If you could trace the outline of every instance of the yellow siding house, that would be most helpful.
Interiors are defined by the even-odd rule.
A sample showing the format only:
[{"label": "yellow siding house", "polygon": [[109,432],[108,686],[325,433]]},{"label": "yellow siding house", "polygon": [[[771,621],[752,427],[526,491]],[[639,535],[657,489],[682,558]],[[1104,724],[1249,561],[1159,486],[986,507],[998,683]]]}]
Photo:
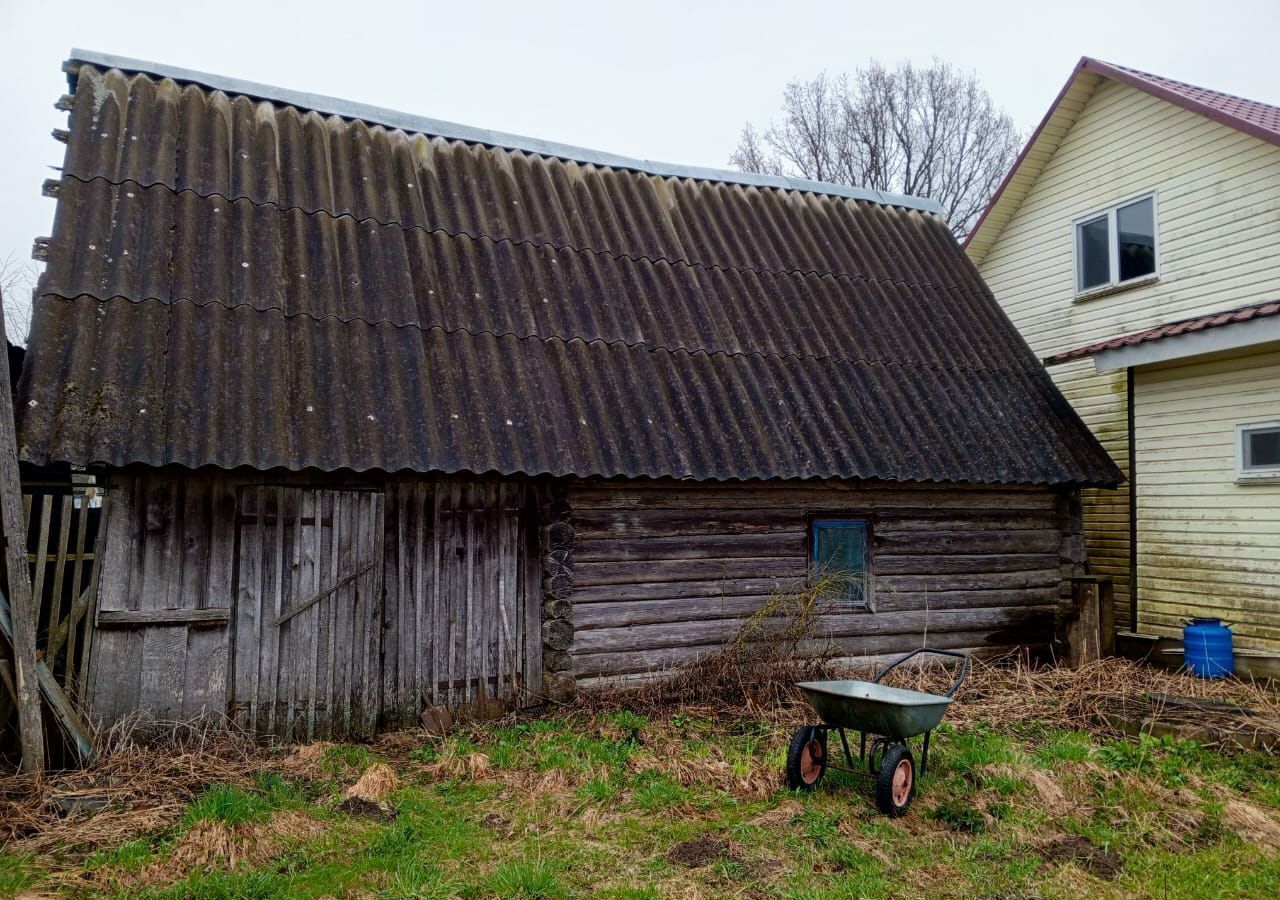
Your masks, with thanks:
[{"label": "yellow siding house", "polygon": [[1085,526],[1091,568],[1114,579],[1117,621],[1122,629],[1146,636],[1177,636],[1190,616],[1216,616],[1232,623],[1241,656],[1259,661],[1280,655],[1280,108],[1084,57],[1074,71],[966,243],[967,251],[1004,309],[1129,479],[1121,490],[1085,492]]}]

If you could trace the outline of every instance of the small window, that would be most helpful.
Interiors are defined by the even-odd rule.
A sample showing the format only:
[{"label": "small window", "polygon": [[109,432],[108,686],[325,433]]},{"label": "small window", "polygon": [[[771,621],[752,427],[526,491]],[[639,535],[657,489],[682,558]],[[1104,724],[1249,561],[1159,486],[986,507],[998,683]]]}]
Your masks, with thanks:
[{"label": "small window", "polygon": [[1237,426],[1237,464],[1238,474],[1241,479],[1261,478],[1272,479],[1280,479],[1280,422],[1264,422]]},{"label": "small window", "polygon": [[1077,221],[1075,225],[1077,270],[1077,292],[1085,292],[1150,276],[1157,273],[1157,253],[1154,195],[1124,203]]},{"label": "small window", "polygon": [[814,575],[827,584],[829,596],[842,607],[870,609],[870,595],[868,583],[868,523],[861,519],[817,519],[812,522],[811,538]]}]

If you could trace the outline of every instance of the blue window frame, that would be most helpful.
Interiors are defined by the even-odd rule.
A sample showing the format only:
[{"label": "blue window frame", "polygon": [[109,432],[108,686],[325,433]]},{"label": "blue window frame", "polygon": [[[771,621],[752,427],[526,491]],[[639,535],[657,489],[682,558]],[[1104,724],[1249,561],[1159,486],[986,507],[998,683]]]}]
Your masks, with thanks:
[{"label": "blue window frame", "polygon": [[830,581],[830,596],[842,606],[867,609],[871,608],[869,587],[868,540],[868,523],[865,519],[843,518],[818,518],[811,521],[812,561],[814,576]]}]

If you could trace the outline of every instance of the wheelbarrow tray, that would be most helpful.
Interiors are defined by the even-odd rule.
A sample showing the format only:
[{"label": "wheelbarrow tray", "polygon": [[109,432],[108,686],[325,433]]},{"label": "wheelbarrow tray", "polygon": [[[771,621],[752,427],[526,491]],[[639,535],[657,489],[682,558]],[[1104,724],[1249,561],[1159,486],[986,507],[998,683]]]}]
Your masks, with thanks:
[{"label": "wheelbarrow tray", "polygon": [[875,683],[856,680],[827,680],[797,683],[808,702],[827,725],[901,740],[930,731],[941,721],[952,698],[945,696],[897,688]]}]

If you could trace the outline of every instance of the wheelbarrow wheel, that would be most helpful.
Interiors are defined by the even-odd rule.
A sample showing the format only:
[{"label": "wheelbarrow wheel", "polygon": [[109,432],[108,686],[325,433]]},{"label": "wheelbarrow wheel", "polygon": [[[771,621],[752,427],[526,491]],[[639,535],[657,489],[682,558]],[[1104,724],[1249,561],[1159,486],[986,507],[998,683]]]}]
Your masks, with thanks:
[{"label": "wheelbarrow wheel", "polygon": [[915,785],[915,770],[913,758],[908,748],[901,744],[894,744],[886,747],[876,774],[876,787],[875,792],[877,808],[888,817],[895,818],[905,814],[914,795]]},{"label": "wheelbarrow wheel", "polygon": [[789,747],[786,764],[787,785],[790,789],[808,791],[814,789],[822,779],[827,765],[827,736],[825,730],[811,725],[806,725],[799,728],[794,734]]}]

